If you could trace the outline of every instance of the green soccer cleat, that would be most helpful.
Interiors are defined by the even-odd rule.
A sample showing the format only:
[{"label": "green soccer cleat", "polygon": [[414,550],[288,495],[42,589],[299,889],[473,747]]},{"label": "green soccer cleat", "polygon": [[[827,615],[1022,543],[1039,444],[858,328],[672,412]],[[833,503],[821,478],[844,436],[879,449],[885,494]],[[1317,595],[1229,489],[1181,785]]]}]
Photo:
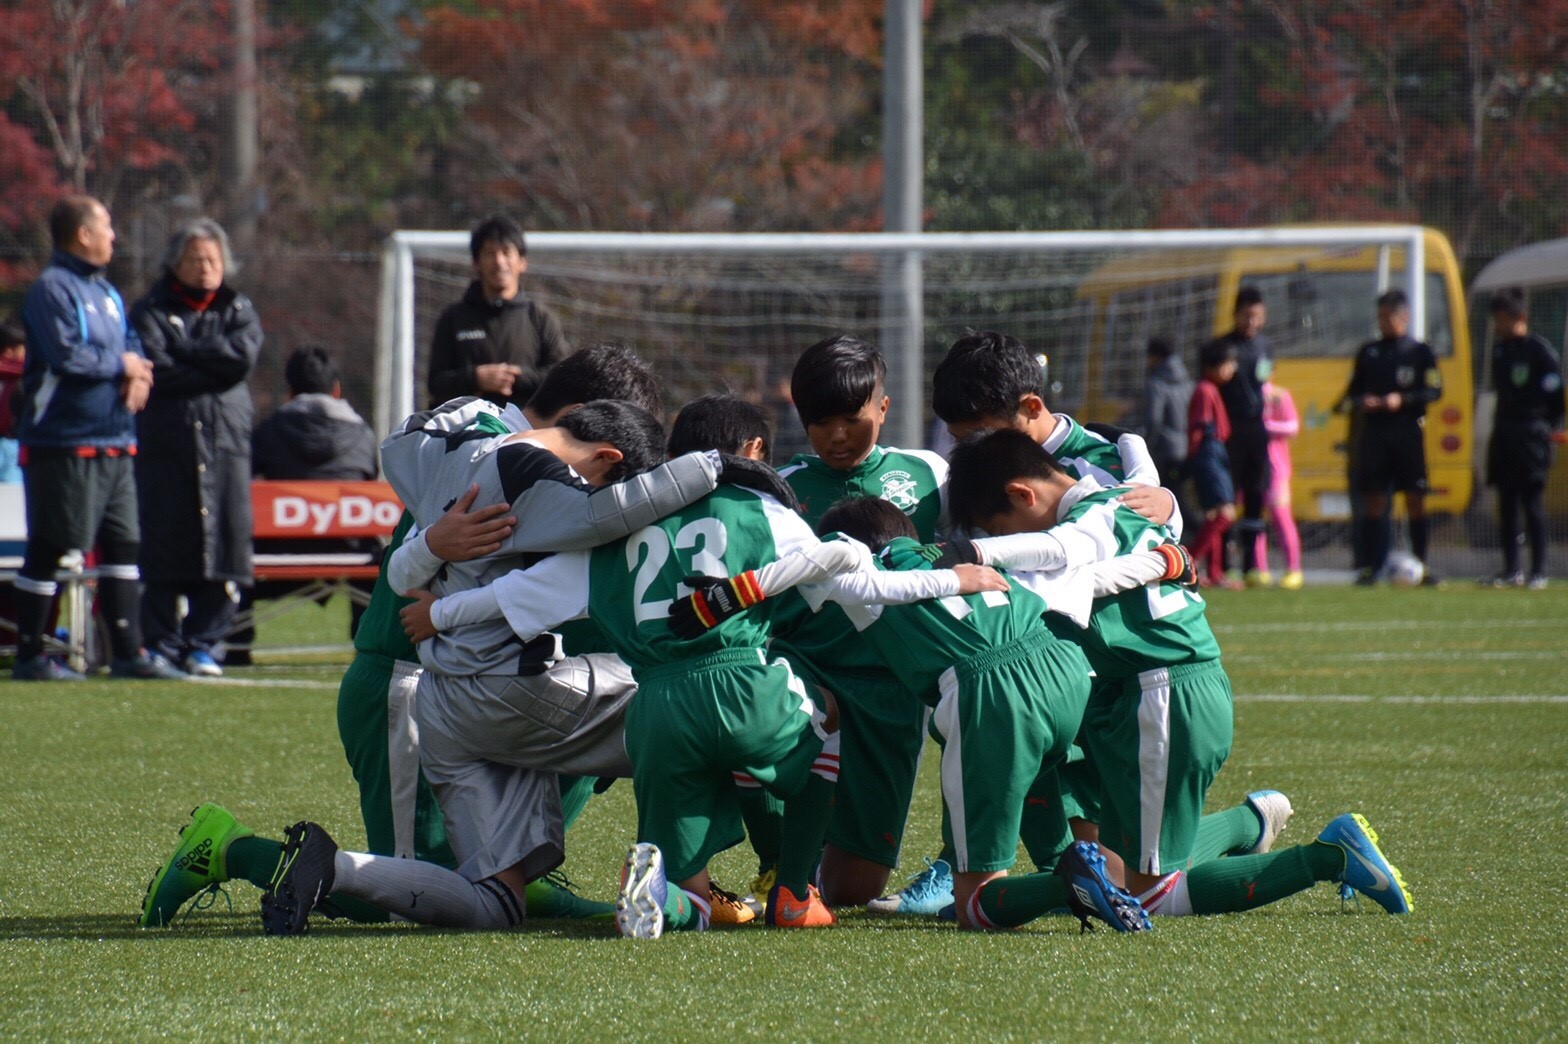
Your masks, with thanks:
[{"label": "green soccer cleat", "polygon": [[1391,914],[1407,914],[1413,909],[1410,892],[1398,868],[1390,864],[1379,848],[1378,836],[1361,814],[1344,814],[1331,821],[1318,836],[1317,842],[1335,846],[1345,853],[1346,867],[1336,879],[1343,887],[1347,886],[1369,897]]},{"label": "green soccer cleat", "polygon": [[206,803],[193,810],[191,822],[181,829],[179,846],[169,860],[160,868],[149,884],[138,924],[142,928],[168,926],[186,902],[208,891],[216,891],[219,885],[228,880],[226,856],[230,844],[237,839],[253,836],[252,831],[237,822],[232,814],[218,804]]},{"label": "green soccer cleat", "polygon": [[570,881],[562,874],[555,872],[527,884],[525,891],[526,914],[529,918],[611,920],[616,912],[614,904],[585,899],[576,894]]}]

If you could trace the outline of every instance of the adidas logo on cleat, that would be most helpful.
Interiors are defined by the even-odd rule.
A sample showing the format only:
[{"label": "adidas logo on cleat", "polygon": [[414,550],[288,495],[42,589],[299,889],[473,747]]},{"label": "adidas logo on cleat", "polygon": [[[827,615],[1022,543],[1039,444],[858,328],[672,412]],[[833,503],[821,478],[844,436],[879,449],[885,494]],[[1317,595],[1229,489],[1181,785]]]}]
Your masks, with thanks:
[{"label": "adidas logo on cleat", "polygon": [[174,870],[182,872],[188,871],[200,875],[205,875],[210,871],[213,840],[209,838],[204,840],[193,849],[180,858],[174,865]]}]

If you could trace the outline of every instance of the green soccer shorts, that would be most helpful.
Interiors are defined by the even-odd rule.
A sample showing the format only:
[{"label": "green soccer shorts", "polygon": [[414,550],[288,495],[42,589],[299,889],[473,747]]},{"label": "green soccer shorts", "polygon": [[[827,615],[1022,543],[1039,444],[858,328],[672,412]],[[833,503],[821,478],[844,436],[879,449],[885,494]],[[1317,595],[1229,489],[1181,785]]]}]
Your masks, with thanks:
[{"label": "green soccer shorts", "polygon": [[825,841],[846,853],[892,869],[896,867],[918,771],[929,711],[924,703],[892,675],[880,672],[825,672],[791,652],[786,656],[798,673],[834,695],[839,710],[840,772]]},{"label": "green soccer shorts", "polygon": [[457,863],[448,843],[442,813],[420,768],[417,736],[411,711],[420,670],[418,665],[358,650],[345,673],[338,692],[337,723],[344,752],[360,791],[360,806],[366,830],[368,852],[373,854],[418,859],[451,868]]},{"label": "green soccer shorts", "polygon": [[782,659],[769,662],[761,649],[739,649],[637,671],[639,690],[626,712],[626,746],[632,763],[639,840],[657,845],[663,853],[667,877],[675,883],[703,870],[714,855],[741,842],[745,837],[734,781],[737,774],[747,774],[771,792],[786,800],[803,786],[823,745],[825,716],[805,684]]},{"label": "green soccer shorts", "polygon": [[955,665],[940,677],[941,696],[933,717],[933,729],[942,744],[941,783],[945,809],[944,840],[954,855],[954,871],[984,873],[1005,870],[1015,863],[1026,800],[1045,769],[1063,760],[1078,731],[1090,691],[1090,668],[1080,648],[1041,632]]},{"label": "green soccer shorts", "polygon": [[1229,680],[1217,659],[1146,671],[1119,681],[1117,688],[1098,688],[1083,721],[1090,755],[1101,778],[1102,812],[1100,822],[1100,842],[1120,855],[1129,867],[1154,876],[1187,868],[1207,790],[1227,758],[1233,737],[1233,702]]}]

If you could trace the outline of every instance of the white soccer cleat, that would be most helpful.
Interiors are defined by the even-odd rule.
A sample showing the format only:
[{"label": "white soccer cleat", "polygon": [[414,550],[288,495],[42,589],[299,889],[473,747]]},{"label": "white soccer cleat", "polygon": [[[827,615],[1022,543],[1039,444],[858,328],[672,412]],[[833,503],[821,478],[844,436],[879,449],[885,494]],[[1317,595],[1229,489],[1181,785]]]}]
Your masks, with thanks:
[{"label": "white soccer cleat", "polygon": [[630,848],[623,865],[620,887],[615,904],[615,922],[622,936],[633,939],[657,939],[662,935],[664,924],[664,905],[668,891],[661,851],[652,844],[639,842]]},{"label": "white soccer cleat", "polygon": [[1260,790],[1247,795],[1246,802],[1259,817],[1261,824],[1260,838],[1249,851],[1250,854],[1262,854],[1270,851],[1275,841],[1285,830],[1294,812],[1288,796],[1276,790]]}]

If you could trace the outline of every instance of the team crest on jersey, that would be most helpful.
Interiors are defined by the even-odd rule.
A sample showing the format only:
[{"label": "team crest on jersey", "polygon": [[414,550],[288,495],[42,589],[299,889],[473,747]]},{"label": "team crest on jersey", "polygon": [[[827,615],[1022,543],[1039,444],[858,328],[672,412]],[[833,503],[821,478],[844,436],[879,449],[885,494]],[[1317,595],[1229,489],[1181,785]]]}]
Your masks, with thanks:
[{"label": "team crest on jersey", "polygon": [[1396,368],[1395,377],[1397,384],[1401,387],[1409,387],[1414,383],[1415,377],[1415,368],[1410,366],[1400,366]]},{"label": "team crest on jersey", "polygon": [[918,506],[919,500],[916,491],[917,482],[908,472],[902,471],[886,472],[882,477],[883,488],[880,497],[906,513],[910,513]]},{"label": "team crest on jersey", "polygon": [[1522,387],[1527,383],[1530,373],[1530,365],[1527,363],[1514,366],[1511,370],[1511,374],[1512,383],[1517,387]]},{"label": "team crest on jersey", "polygon": [[112,297],[105,297],[104,302],[105,310],[111,320],[118,322],[121,319],[118,307]]}]

